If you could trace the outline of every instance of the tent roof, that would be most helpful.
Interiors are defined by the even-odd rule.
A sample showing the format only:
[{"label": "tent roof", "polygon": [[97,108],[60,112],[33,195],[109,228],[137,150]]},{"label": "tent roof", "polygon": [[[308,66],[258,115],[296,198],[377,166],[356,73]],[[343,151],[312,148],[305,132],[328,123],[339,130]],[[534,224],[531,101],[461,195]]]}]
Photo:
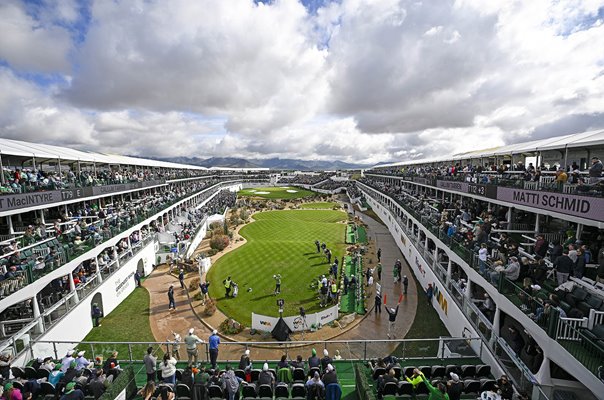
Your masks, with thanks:
[{"label": "tent roof", "polygon": [[119,155],[90,152],[77,150],[69,148],[51,145],[34,143],[0,138],[0,154],[41,159],[59,159],[67,161],[75,161],[105,164],[118,164],[142,166],[185,169],[196,169],[205,170],[208,168],[184,164],[173,163],[155,160]]},{"label": "tent roof", "polygon": [[536,140],[508,145],[456,154],[450,156],[417,160],[412,160],[377,166],[373,167],[374,168],[413,165],[462,160],[485,157],[503,156],[507,155],[527,153],[550,150],[592,146],[604,145],[604,130],[598,130],[575,134],[560,136],[544,139]]}]

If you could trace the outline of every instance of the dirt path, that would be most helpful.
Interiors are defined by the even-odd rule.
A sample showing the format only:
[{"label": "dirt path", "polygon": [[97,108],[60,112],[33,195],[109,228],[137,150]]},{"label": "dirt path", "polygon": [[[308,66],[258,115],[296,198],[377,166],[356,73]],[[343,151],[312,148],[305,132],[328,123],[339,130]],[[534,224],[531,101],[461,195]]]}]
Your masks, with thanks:
[{"label": "dirt path", "polygon": [[[169,273],[166,265],[161,265],[145,280],[144,285],[150,293],[150,321],[153,334],[157,341],[173,340],[173,331],[184,337],[190,327],[194,327],[198,336],[206,341],[211,333],[211,328],[217,328],[227,317],[218,310],[212,317],[202,318],[204,306],[193,297],[200,291],[197,289],[191,292],[188,298],[186,289],[181,289],[177,278]],[[379,341],[387,339],[388,321],[388,314],[383,310],[381,314],[374,314],[373,288],[369,288],[368,311],[367,316],[357,316],[356,321],[345,329],[326,326],[316,332],[310,332],[303,335],[299,333],[292,335],[292,340],[307,340],[324,342],[321,346],[330,349],[332,355],[336,348],[341,351],[344,358],[361,357],[364,350],[358,345],[329,344],[330,339],[343,340],[373,339],[379,340],[371,344],[371,353],[386,354],[392,351],[396,346],[396,342]],[[388,306],[395,306],[402,291],[402,284],[393,282],[393,264],[399,258],[403,263],[403,274],[411,275],[410,269],[389,232],[385,226],[363,214],[357,213],[358,217],[366,224],[371,244],[364,259],[374,268],[377,262],[376,252],[378,247],[382,249],[382,294],[387,296]],[[408,294],[403,297],[399,310],[395,332],[396,338],[404,338],[414,320],[417,303],[417,289],[412,278],[409,282]],[[252,337],[248,330],[229,338],[223,337],[220,359],[237,360],[244,349],[244,345],[237,345],[227,342],[231,339],[243,342],[270,340],[266,335],[257,334]],[[291,342],[275,348],[252,347],[252,355],[254,359],[274,359],[284,352],[299,353],[304,354],[310,351],[310,346],[291,348]],[[211,258],[213,263],[221,256],[245,244],[245,240],[238,234],[243,225],[234,230],[234,239],[227,249]],[[174,285],[175,291],[176,311],[169,311],[167,293],[170,284]],[[191,273],[185,280],[187,286],[198,275]],[[181,357],[186,357],[184,347],[181,346]],[[203,244],[196,252],[204,251]],[[199,357],[204,358],[202,350]],[[377,272],[375,278],[377,282]]]}]

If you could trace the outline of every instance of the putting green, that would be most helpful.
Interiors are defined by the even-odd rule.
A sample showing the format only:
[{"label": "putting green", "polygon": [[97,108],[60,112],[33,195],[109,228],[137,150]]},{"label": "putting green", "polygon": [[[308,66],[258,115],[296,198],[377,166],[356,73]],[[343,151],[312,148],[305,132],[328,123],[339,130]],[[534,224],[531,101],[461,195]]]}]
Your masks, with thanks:
[{"label": "putting green", "polygon": [[293,199],[317,196],[314,192],[297,187],[288,187],[284,186],[282,187],[262,187],[243,189],[238,192],[238,196],[253,197],[258,197],[266,199]]},{"label": "putting green", "polygon": [[[328,273],[328,266],[325,256],[316,252],[315,239],[325,243],[332,251],[332,260],[336,256],[341,260],[345,253],[345,245],[343,241],[346,225],[338,222],[346,220],[347,216],[343,211],[323,210],[290,210],[263,212],[254,215],[255,221],[241,229],[240,234],[247,239],[247,243],[239,248],[224,255],[211,268],[208,274],[210,285],[210,296],[218,300],[217,306],[226,315],[250,327],[252,312],[272,316],[278,316],[277,298],[285,299],[284,316],[297,315],[299,307],[303,307],[310,313],[320,311],[317,291],[309,286],[319,275]],[[225,290],[223,282],[229,276],[239,285],[239,294],[237,298],[225,298]],[[274,274],[282,274],[281,293],[278,297],[273,295],[275,285]]]},{"label": "putting green", "polygon": [[315,202],[311,203],[302,204],[299,208],[306,209],[332,209],[337,206],[339,206],[339,204],[335,202]]}]

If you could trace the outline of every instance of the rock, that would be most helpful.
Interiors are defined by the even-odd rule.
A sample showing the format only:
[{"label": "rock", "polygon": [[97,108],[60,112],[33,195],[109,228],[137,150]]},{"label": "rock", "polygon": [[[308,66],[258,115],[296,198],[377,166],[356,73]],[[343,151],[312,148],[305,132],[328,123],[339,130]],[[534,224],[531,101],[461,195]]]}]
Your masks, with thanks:
[{"label": "rock", "polygon": [[356,314],[352,313],[340,318],[339,323],[340,327],[343,329],[355,320]]}]

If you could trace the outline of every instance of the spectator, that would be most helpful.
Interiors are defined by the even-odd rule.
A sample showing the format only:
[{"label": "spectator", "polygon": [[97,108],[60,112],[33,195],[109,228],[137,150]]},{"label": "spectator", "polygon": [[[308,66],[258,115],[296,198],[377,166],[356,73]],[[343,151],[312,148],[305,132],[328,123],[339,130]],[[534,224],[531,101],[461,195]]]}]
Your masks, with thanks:
[{"label": "spectator", "polygon": [[599,182],[600,178],[602,175],[603,168],[603,164],[602,163],[598,157],[592,157],[591,162],[592,160],[592,164],[589,170],[589,183],[591,184],[595,184]]},{"label": "spectator", "polygon": [[556,271],[557,282],[559,286],[569,280],[568,279],[569,275],[573,272],[574,264],[572,260],[569,256],[569,250],[563,250],[562,256],[558,257],[554,263]]},{"label": "spectator", "polygon": [[176,384],[176,360],[172,357],[171,357],[169,353],[165,353],[163,358],[163,362],[159,365],[162,372],[162,378],[163,382],[167,383]]},{"label": "spectator", "polygon": [[323,376],[322,379],[324,386],[326,387],[330,384],[334,383],[338,383],[337,375],[335,369],[332,365],[333,364],[328,364],[326,368],[326,371]]},{"label": "spectator", "polygon": [[260,372],[258,379],[258,384],[259,386],[264,384],[269,385],[273,388],[274,388],[275,379],[273,375],[269,370],[268,365],[268,363],[264,363],[262,369]]},{"label": "spectator", "polygon": [[147,353],[144,357],[143,361],[146,369],[147,379],[148,382],[153,381],[154,383],[156,376],[156,368],[157,358],[152,354],[153,352],[153,347],[148,347],[147,352]]}]

